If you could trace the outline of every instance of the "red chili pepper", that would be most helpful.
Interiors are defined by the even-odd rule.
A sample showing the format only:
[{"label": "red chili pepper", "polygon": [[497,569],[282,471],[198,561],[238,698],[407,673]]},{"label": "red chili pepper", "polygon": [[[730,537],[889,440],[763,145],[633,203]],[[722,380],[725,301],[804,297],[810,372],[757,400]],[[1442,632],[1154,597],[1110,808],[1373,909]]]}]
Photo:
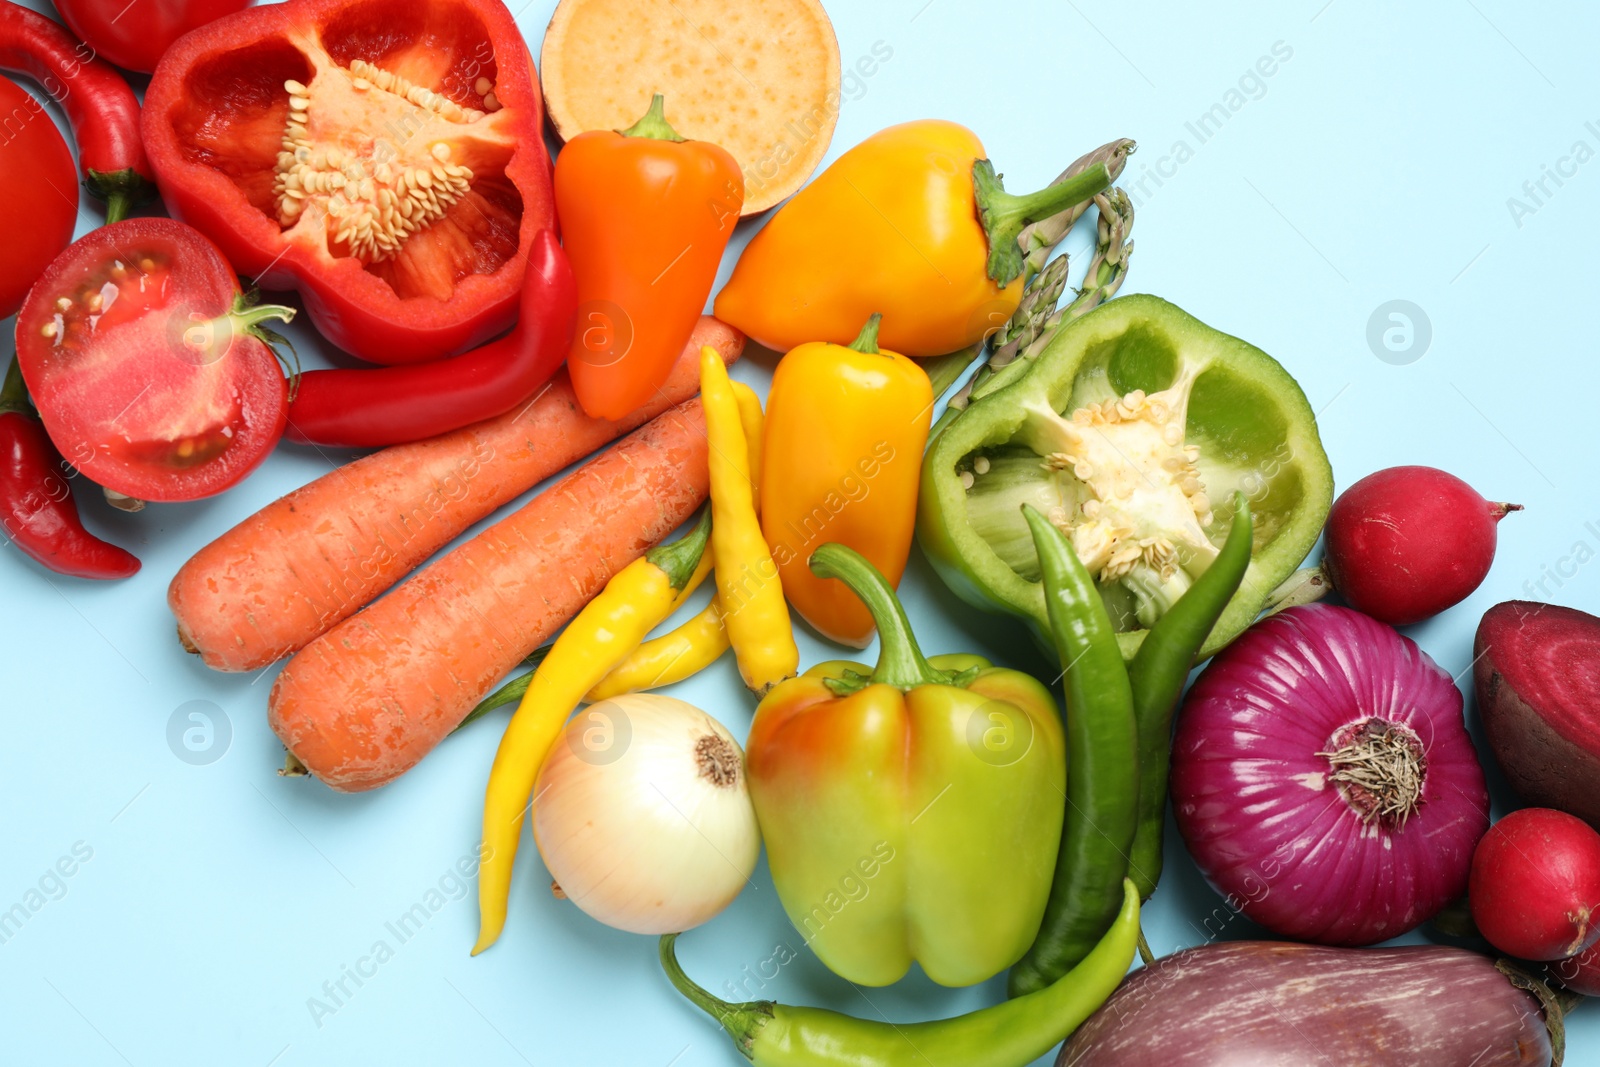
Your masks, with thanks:
[{"label": "red chili pepper", "polygon": [[0,70],[22,73],[34,80],[66,111],[79,151],[79,165],[89,192],[107,201],[107,222],[123,219],[132,206],[155,193],[153,172],[145,156],[140,133],[140,103],[126,81],[110,64],[97,58],[93,50],[72,37],[63,27],[45,16],[7,0],[0,0]]},{"label": "red chili pepper", "polygon": [[509,334],[467,353],[421,365],[366,369],[317,370],[302,374],[290,409],[287,436],[296,442],[348,447],[385,447],[435,436],[503,413],[526,401],[558,369],[570,346],[576,313],[576,285],[571,268],[553,230],[540,231],[529,253],[518,324]]},{"label": "red chili pepper", "polygon": [[140,570],[140,561],[125,550],[92,536],[82,525],[68,482],[62,475],[61,458],[40,421],[30,413],[18,364],[13,360],[0,393],[0,520],[6,533],[19,549],[48,569],[71,576],[102,579],[126,578]]},{"label": "red chili pepper", "polygon": [[248,6],[249,0],[162,0],[158,3],[134,6],[131,0],[58,0],[56,7],[64,22],[100,55],[123,69],[148,74],[154,70],[161,57],[176,39],[198,27]]}]

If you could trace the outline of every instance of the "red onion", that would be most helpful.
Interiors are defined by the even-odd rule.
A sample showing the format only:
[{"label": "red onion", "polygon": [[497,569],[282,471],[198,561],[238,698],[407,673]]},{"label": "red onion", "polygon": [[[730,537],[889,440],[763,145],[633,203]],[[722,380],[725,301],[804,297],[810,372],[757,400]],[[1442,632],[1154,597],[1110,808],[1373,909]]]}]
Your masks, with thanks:
[{"label": "red onion", "polygon": [[1281,936],[1333,945],[1364,945],[1394,937],[1424,922],[1465,891],[1474,847],[1489,825],[1486,783],[1462,721],[1462,697],[1449,676],[1411,641],[1364,614],[1320,603],[1287,610],[1254,626],[1212,661],[1195,684],[1182,710],[1173,755],[1172,796],[1182,838],[1209,881],[1249,918]]}]

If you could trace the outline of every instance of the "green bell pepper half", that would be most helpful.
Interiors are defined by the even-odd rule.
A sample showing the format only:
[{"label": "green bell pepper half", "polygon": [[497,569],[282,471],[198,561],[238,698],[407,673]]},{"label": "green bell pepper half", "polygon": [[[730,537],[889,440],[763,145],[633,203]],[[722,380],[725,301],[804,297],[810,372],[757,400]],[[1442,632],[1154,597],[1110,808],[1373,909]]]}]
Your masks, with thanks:
[{"label": "green bell pepper half", "polygon": [[1043,649],[1051,646],[1038,554],[1020,507],[1030,503],[1071,539],[1074,550],[1097,580],[1125,657],[1132,658],[1149,628],[1214,561],[1230,527],[1236,493],[1242,493],[1254,515],[1252,554],[1246,574],[1200,650],[1201,659],[1220,649],[1254,620],[1272,593],[1314,546],[1332,501],[1333,478],[1310,405],[1295,380],[1266,352],[1206,325],[1160,297],[1134,295],[1117,298],[1063,328],[1037,355],[1017,359],[976,388],[967,407],[946,418],[925,452],[917,527],[919,542],[940,576],[960,598],[979,608],[1022,616]]},{"label": "green bell pepper half", "polygon": [[745,751],[749,785],[777,892],[788,916],[826,966],[859,986],[881,986],[897,981],[916,961],[937,984],[963,987],[989,978],[1017,962],[1035,939],[1049,897],[1063,821],[1066,767],[1062,720],[1048,689],[1026,673],[995,667],[976,655],[923,657],[891,587],[869,562],[841,544],[821,546],[810,559],[814,573],[844,580],[867,604],[878,627],[882,651],[876,668],[845,662],[822,663],[774,688],[756,710]]}]

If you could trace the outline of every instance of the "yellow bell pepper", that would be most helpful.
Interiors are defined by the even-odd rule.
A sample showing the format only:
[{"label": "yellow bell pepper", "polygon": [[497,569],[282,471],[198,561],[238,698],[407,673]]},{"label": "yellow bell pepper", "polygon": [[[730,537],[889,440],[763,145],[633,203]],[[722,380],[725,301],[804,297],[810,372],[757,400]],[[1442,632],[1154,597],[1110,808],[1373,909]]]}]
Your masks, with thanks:
[{"label": "yellow bell pepper", "polygon": [[873,314],[850,347],[816,341],[795,347],[778,362],[768,399],[761,483],[765,486],[762,527],[790,604],[822,635],[843,644],[864,648],[875,633],[872,615],[844,583],[817,577],[807,565],[812,552],[823,543],[840,542],[864,556],[896,587],[907,563],[914,528],[922,455],[928,436],[934,398],[927,374],[910,358],[878,347],[879,315]]},{"label": "yellow bell pepper", "polygon": [[513,866],[524,820],[532,806],[532,792],[540,767],[578,701],[641,644],[642,640],[677,607],[681,592],[699,569],[709,537],[709,510],[690,534],[670,544],[657,547],[613,576],[604,589],[569,623],[533,675],[497,749],[486,792],[483,825],[483,858],[479,874],[480,931],[473,956],[496,942],[505,922]]},{"label": "yellow bell pepper", "polygon": [[760,698],[777,683],[797,674],[799,656],[777,567],[770,554],[757,517],[746,442],[738,403],[724,364],[714,348],[702,348],[701,371],[702,399],[707,425],[713,530],[714,573],[728,635],[746,685]]},{"label": "yellow bell pepper", "polygon": [[976,343],[1010,317],[1020,303],[1023,260],[1017,237],[1026,225],[1089,199],[1109,185],[1113,177],[1104,162],[1093,163],[1076,176],[1026,197],[1006,194],[976,135],[964,126],[941,120],[922,120],[888,127],[848,151],[782,208],[750,242],[715,302],[715,315],[777,352],[818,340],[847,345],[870,313],[883,313],[881,344],[912,357],[943,355]]}]

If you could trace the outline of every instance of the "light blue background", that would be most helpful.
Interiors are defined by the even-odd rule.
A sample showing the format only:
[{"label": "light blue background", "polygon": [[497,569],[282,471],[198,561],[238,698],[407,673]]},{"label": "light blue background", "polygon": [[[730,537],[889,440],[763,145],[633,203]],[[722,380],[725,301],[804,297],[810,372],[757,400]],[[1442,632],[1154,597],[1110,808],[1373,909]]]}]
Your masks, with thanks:
[{"label": "light blue background", "polygon": [[[938,115],[972,125],[1015,191],[1041,186],[1081,152],[1121,135],[1141,142],[1124,180],[1140,208],[1129,291],[1155,292],[1278,356],[1311,398],[1341,487],[1380,466],[1424,462],[1461,474],[1488,496],[1528,506],[1503,524],[1500,556],[1487,582],[1463,605],[1409,632],[1450,672],[1465,671],[1478,615],[1499,600],[1529,596],[1592,609],[1600,602],[1600,567],[1574,568],[1575,545],[1600,550],[1600,502],[1594,476],[1596,353],[1593,326],[1600,163],[1592,161],[1534,203],[1522,189],[1582,142],[1600,150],[1600,71],[1593,61],[1600,20],[1593,6],[1454,0],[1395,6],[1372,0],[1116,5],[915,0],[835,2],[831,6],[846,67],[883,42],[893,55],[845,99],[830,158],[887,123]],[[319,1027],[306,1003],[388,933],[384,926],[418,901],[478,839],[482,786],[500,729],[486,722],[446,742],[415,771],[378,793],[352,797],[275,774],[282,752],[262,714],[271,678],[213,674],[179,649],[164,601],[165,582],[192,552],[272,498],[329,470],[318,452],[285,445],[241,487],[217,499],[121,516],[81,493],[90,526],[137,550],[145,569],[132,581],[107,586],[50,576],[8,549],[0,552],[6,741],[0,752],[5,832],[0,858],[0,910],[10,906],[79,841],[94,854],[0,951],[0,1023],[7,1062],[112,1065],[401,1063],[715,1065],[742,1063],[718,1030],[670,991],[654,962],[655,940],[611,932],[551,898],[535,850],[524,846],[507,933],[490,953],[469,959],[477,919],[473,896],[450,902]],[[688,970],[713,990],[799,939],[783,918],[764,867],[727,914],[683,943]],[[1000,984],[950,993],[915,977],[886,990],[856,992],[802,954],[760,994],[898,1019],[940,1017],[996,1001]],[[1016,625],[968,613],[915,558],[903,591],[929,653],[971,649],[1042,671]],[[1145,926],[1158,953],[1205,941],[1248,934],[1172,841],[1167,876]],[[195,767],[174,758],[165,734],[174,709],[195,699],[215,703],[231,721],[231,745],[217,762]],[[1432,347],[1406,366],[1377,359],[1366,338],[1369,316],[1390,299],[1413,300],[1432,322]],[[729,660],[675,691],[743,731],[751,708]],[[1293,51],[1204,144],[1185,125],[1222,101],[1274,46]],[[1600,1011],[1588,1005],[1572,1020],[1569,1064],[1600,1064]],[[517,14],[535,52],[553,0],[532,0]],[[773,357],[755,352],[734,374],[764,389]],[[803,637],[804,664],[834,654]],[[1092,232],[1081,226],[1065,247],[1084,252]],[[1514,219],[1508,197],[1535,209]],[[80,232],[100,219],[85,206]],[[1497,814],[1510,797],[1497,779]]]}]

